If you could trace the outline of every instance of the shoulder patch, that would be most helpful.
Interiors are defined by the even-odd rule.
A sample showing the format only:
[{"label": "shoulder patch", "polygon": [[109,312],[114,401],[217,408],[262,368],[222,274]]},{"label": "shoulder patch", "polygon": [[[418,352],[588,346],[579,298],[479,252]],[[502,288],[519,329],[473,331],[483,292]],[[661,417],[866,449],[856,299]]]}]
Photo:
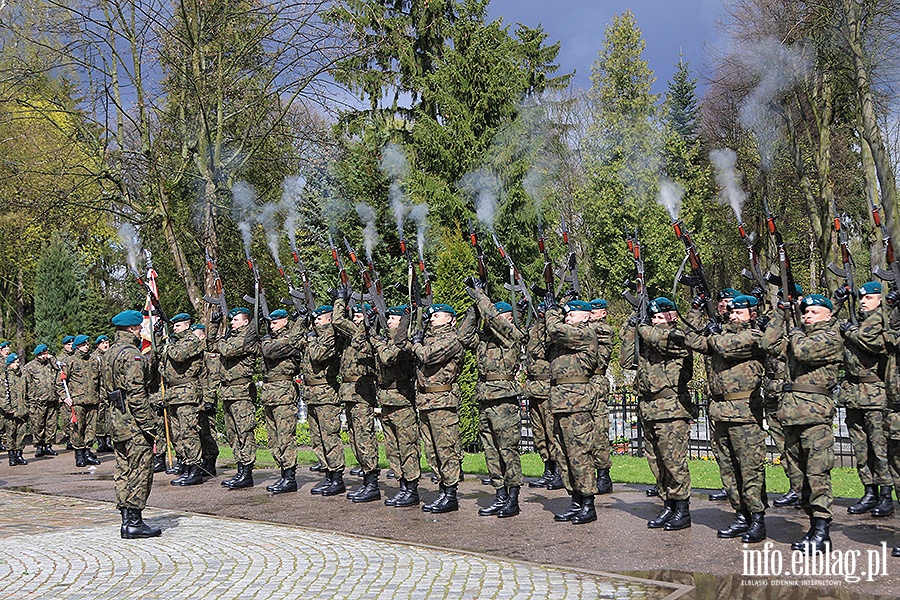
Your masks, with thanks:
[{"label": "shoulder patch", "polygon": [[139,362],[143,360],[143,357],[140,355],[135,355],[132,359]]}]

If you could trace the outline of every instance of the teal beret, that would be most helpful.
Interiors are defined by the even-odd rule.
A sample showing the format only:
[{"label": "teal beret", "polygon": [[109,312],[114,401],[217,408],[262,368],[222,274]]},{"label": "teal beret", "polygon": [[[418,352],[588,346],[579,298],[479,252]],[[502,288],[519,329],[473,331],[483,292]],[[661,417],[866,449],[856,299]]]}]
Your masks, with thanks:
[{"label": "teal beret", "polygon": [[83,335],[79,335],[74,337],[73,341],[73,345],[77,347],[89,341],[89,336]]},{"label": "teal beret", "polygon": [[724,288],[718,292],[717,297],[718,300],[727,299],[732,299],[742,294],[738,290],[728,287],[729,288]]},{"label": "teal beret", "polygon": [[95,343],[98,344],[104,341],[108,341],[109,340],[108,336],[104,335],[101,335],[96,338]]},{"label": "teal beret", "polygon": [[405,304],[400,306],[394,306],[387,308],[386,314],[389,316],[402,316],[405,314],[407,307]]},{"label": "teal beret", "polygon": [[565,308],[565,312],[583,311],[590,312],[592,309],[592,305],[590,302],[579,300],[573,300],[566,303]]},{"label": "teal beret", "polygon": [[250,309],[243,307],[236,307],[238,308],[233,308],[229,311],[228,315],[229,319],[234,318],[236,315],[241,314],[250,315]]},{"label": "teal beret", "polygon": [[438,312],[445,312],[450,314],[455,317],[457,314],[454,308],[447,304],[441,303],[439,304],[433,304],[428,308],[426,312],[429,317],[434,314]]},{"label": "teal beret", "polygon": [[512,307],[510,303],[504,302],[498,302],[494,304],[494,308],[497,310],[498,314],[501,314],[512,311]]},{"label": "teal beret", "polygon": [[71,335],[67,335],[62,337],[62,344],[64,345],[74,341],[75,337]]},{"label": "teal beret", "polygon": [[7,366],[11,364],[17,360],[19,356],[15,353],[11,353],[6,357],[6,361],[5,362]]},{"label": "teal beret", "polygon": [[320,316],[329,313],[333,311],[333,305],[323,305],[316,308],[312,313],[314,317]]},{"label": "teal beret", "polygon": [[546,309],[545,304],[544,302],[540,302],[537,306],[536,304],[536,309],[539,314],[544,314]]},{"label": "teal beret", "polygon": [[367,313],[373,309],[369,303],[365,303],[361,307],[358,303],[351,307],[351,312],[356,313],[362,312],[364,309]]},{"label": "teal beret", "polygon": [[0,349],[10,346],[10,342],[8,341],[2,341],[4,342],[0,342]]},{"label": "teal beret", "polygon": [[34,348],[33,353],[36,356],[48,350],[47,344],[43,344],[43,343],[38,345]]},{"label": "teal beret", "polygon": [[649,302],[648,307],[648,313],[652,315],[664,312],[675,310],[675,304],[669,299],[665,297],[658,297]]},{"label": "teal beret", "polygon": [[[798,284],[794,283],[795,295],[797,296],[801,296],[803,295],[803,291],[802,287]],[[779,288],[778,293],[778,295],[783,296],[784,289],[783,288]]]},{"label": "teal beret", "polygon": [[608,304],[606,300],[601,298],[597,298],[590,301],[593,310],[608,309]]},{"label": "teal beret", "polygon": [[190,321],[191,319],[190,315],[186,313],[179,313],[170,318],[170,322],[174,324],[175,323],[186,321]]},{"label": "teal beret", "polygon": [[749,309],[758,305],[758,300],[756,297],[748,295],[738,295],[730,300],[729,307],[733,309]]},{"label": "teal beret", "polygon": [[195,323],[197,324],[193,324],[190,326],[190,330],[205,330],[206,328],[204,324],[200,323]]},{"label": "teal beret", "polygon": [[269,312],[269,319],[271,320],[288,318],[288,314],[286,310],[282,309],[277,309]]},{"label": "teal beret", "polygon": [[132,310],[125,310],[114,316],[111,320],[112,324],[117,327],[127,327],[141,325],[144,318],[140,311]]},{"label": "teal beret", "polygon": [[834,310],[832,302],[827,298],[820,294],[808,294],[810,295],[804,296],[800,303],[801,310],[804,311],[811,306],[822,306],[827,308],[832,311]]},{"label": "teal beret", "polygon": [[858,294],[861,299],[864,295],[878,294],[882,294],[883,290],[882,286],[880,282],[871,281],[866,283],[858,289]]}]

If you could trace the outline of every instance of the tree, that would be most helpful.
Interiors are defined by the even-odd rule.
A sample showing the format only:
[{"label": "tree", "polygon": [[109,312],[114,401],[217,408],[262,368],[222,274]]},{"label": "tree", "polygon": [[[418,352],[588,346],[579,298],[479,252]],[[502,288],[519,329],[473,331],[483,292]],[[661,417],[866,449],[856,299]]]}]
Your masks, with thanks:
[{"label": "tree", "polygon": [[61,339],[64,334],[76,335],[82,322],[81,301],[84,290],[80,284],[77,272],[77,258],[70,242],[59,234],[54,233],[42,251],[38,263],[34,292],[35,316],[35,333],[37,341],[48,344],[53,351],[58,350]]}]

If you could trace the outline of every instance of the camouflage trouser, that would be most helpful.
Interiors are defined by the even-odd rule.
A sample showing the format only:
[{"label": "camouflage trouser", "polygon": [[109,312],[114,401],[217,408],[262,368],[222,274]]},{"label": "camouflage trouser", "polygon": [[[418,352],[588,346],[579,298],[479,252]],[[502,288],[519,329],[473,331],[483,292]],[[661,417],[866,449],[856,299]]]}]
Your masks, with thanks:
[{"label": "camouflage trouser", "polygon": [[804,475],[801,490],[801,503],[809,516],[830,519],[832,514],[833,495],[831,481],[831,471],[834,465],[834,436],[831,424],[817,424],[813,425],[788,425],[784,427],[786,451],[791,460],[796,464]]},{"label": "camouflage trouser", "polygon": [[98,409],[98,405],[74,405],[73,407],[75,414],[76,422],[72,424],[71,433],[71,443],[74,448],[80,450],[92,447],[95,441]]},{"label": "camouflage trouser", "polygon": [[554,433],[559,453],[555,460],[559,465],[562,479],[566,489],[570,495],[575,492],[592,497],[596,493],[597,481],[597,473],[593,456],[595,441],[594,422],[590,411],[569,413],[553,413],[554,423]]},{"label": "camouflage trouser", "polygon": [[479,406],[479,434],[483,447],[488,473],[495,488],[522,486],[523,478],[518,448],[521,438],[521,418],[517,398],[513,397],[498,401],[482,402]]},{"label": "camouflage trouser", "polygon": [[594,429],[595,437],[593,450],[594,466],[598,469],[608,469],[612,467],[611,454],[611,446],[609,438],[610,422],[608,405],[605,397],[598,397],[592,406],[591,413],[594,425]]},{"label": "camouflage trouser", "polygon": [[771,437],[780,456],[781,465],[789,481],[790,489],[799,495],[803,484],[803,474],[797,465],[791,461],[786,452],[785,447],[784,427],[778,419],[777,414],[778,399],[771,399],[767,398],[765,408],[766,421],[768,426],[768,433]]},{"label": "camouflage trouser", "polygon": [[438,474],[437,466],[438,462],[437,458],[434,452],[434,446],[430,431],[424,420],[424,418],[420,411],[418,412],[419,422],[419,433],[424,450],[426,461],[432,472],[436,475]]},{"label": "camouflage trouser", "polygon": [[529,415],[533,434],[535,450],[545,463],[553,459],[553,456],[558,452],[554,450],[555,443],[555,439],[553,435],[553,417],[549,410],[549,403],[548,398],[529,397],[528,399],[529,405]]},{"label": "camouflage trouser", "polygon": [[891,478],[887,456],[887,441],[884,429],[884,409],[867,409],[847,408],[845,421],[854,451],[859,477],[863,485],[891,485]]},{"label": "camouflage trouser", "polygon": [[297,444],[296,439],[297,409],[296,404],[282,404],[278,405],[264,405],[264,414],[268,440],[268,446],[276,463],[281,470],[295,467],[297,463]]},{"label": "camouflage trouser", "polygon": [[188,403],[171,405],[167,407],[167,412],[172,440],[176,455],[183,465],[199,465],[201,457],[199,414],[201,408],[198,404]]},{"label": "camouflage trouser", "polygon": [[322,454],[320,461],[331,471],[343,471],[345,467],[343,445],[340,435],[341,425],[340,416],[342,407],[338,404],[309,404],[308,409],[308,415],[311,437],[319,440]]},{"label": "camouflage trouser", "polygon": [[689,421],[682,419],[655,421],[644,421],[644,436],[648,446],[652,449],[652,459],[648,455],[648,463],[657,480],[660,496],[664,500],[686,500],[690,498],[691,490],[691,481],[687,458],[689,441]]},{"label": "camouflage trouser", "polygon": [[[68,426],[71,412],[68,406],[55,403],[49,406],[50,413],[48,416],[48,427],[52,422],[53,428],[52,435],[50,431],[47,432],[47,443],[50,444],[58,443],[59,434],[62,432],[64,437],[68,435],[69,431]],[[63,417],[62,407],[65,406],[65,417]]]},{"label": "camouflage trouser", "polygon": [[108,427],[109,411],[109,404],[106,398],[101,398],[98,407],[98,411],[97,415],[95,437],[104,437],[109,435]]},{"label": "camouflage trouser", "polygon": [[737,511],[747,510],[751,513],[760,513],[765,511],[765,477],[766,433],[758,423],[736,423],[725,421],[717,421],[715,427],[715,438],[719,451],[719,467],[722,480],[732,506]]},{"label": "camouflage trouser", "polygon": [[153,457],[152,444],[142,435],[138,435],[124,442],[113,442],[116,458],[116,463],[114,474],[115,491],[117,508],[144,509],[150,492],[153,480]]},{"label": "camouflage trouser", "polygon": [[256,425],[255,406],[251,400],[224,400],[223,405],[225,420],[226,434],[233,451],[236,463],[249,465],[255,463],[256,453],[255,430]]},{"label": "camouflage trouser", "polygon": [[431,464],[432,468],[438,475],[442,484],[446,486],[452,486],[457,485],[461,477],[461,462],[462,448],[459,430],[459,416],[456,409],[443,408],[420,410],[419,415],[423,426],[429,430],[429,439],[426,444],[426,456],[428,452],[427,446],[430,445],[435,461]]},{"label": "camouflage trouser", "polygon": [[216,409],[215,404],[205,404],[199,408],[198,421],[201,450],[201,455],[202,459],[215,459],[219,454],[216,432]]},{"label": "camouflage trouser", "polygon": [[420,478],[419,431],[415,409],[411,406],[392,406],[386,405],[382,407],[381,419],[384,433],[385,449],[389,465],[396,475],[407,481],[416,481]]},{"label": "camouflage trouser", "polygon": [[347,402],[345,406],[346,419],[350,436],[351,446],[358,463],[366,474],[378,471],[378,449],[374,421],[374,407],[367,402]]},{"label": "camouflage trouser", "polygon": [[36,446],[56,443],[55,439],[57,431],[57,422],[56,411],[59,406],[55,404],[35,403],[30,406],[30,420],[33,442]]},{"label": "camouflage trouser", "polygon": [[885,415],[884,422],[884,429],[887,440],[887,444],[889,469],[893,482],[895,492],[900,497],[900,412],[893,410],[888,410]]},{"label": "camouflage trouser", "polygon": [[8,450],[23,450],[26,430],[27,419],[6,415],[3,420],[2,441]]}]

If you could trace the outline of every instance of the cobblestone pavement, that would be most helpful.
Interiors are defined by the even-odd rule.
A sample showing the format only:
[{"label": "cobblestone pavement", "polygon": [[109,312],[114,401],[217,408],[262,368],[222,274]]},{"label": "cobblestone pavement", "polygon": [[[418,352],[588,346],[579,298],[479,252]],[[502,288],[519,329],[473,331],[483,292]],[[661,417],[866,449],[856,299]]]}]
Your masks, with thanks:
[{"label": "cobblestone pavement", "polygon": [[118,536],[119,519],[109,503],[0,491],[0,597],[72,599],[137,598],[209,599],[284,598],[515,598],[675,598],[691,588],[639,579],[505,560],[479,555],[273,524],[154,509],[144,511],[146,522],[164,529],[163,537],[147,540],[121,540]]}]

